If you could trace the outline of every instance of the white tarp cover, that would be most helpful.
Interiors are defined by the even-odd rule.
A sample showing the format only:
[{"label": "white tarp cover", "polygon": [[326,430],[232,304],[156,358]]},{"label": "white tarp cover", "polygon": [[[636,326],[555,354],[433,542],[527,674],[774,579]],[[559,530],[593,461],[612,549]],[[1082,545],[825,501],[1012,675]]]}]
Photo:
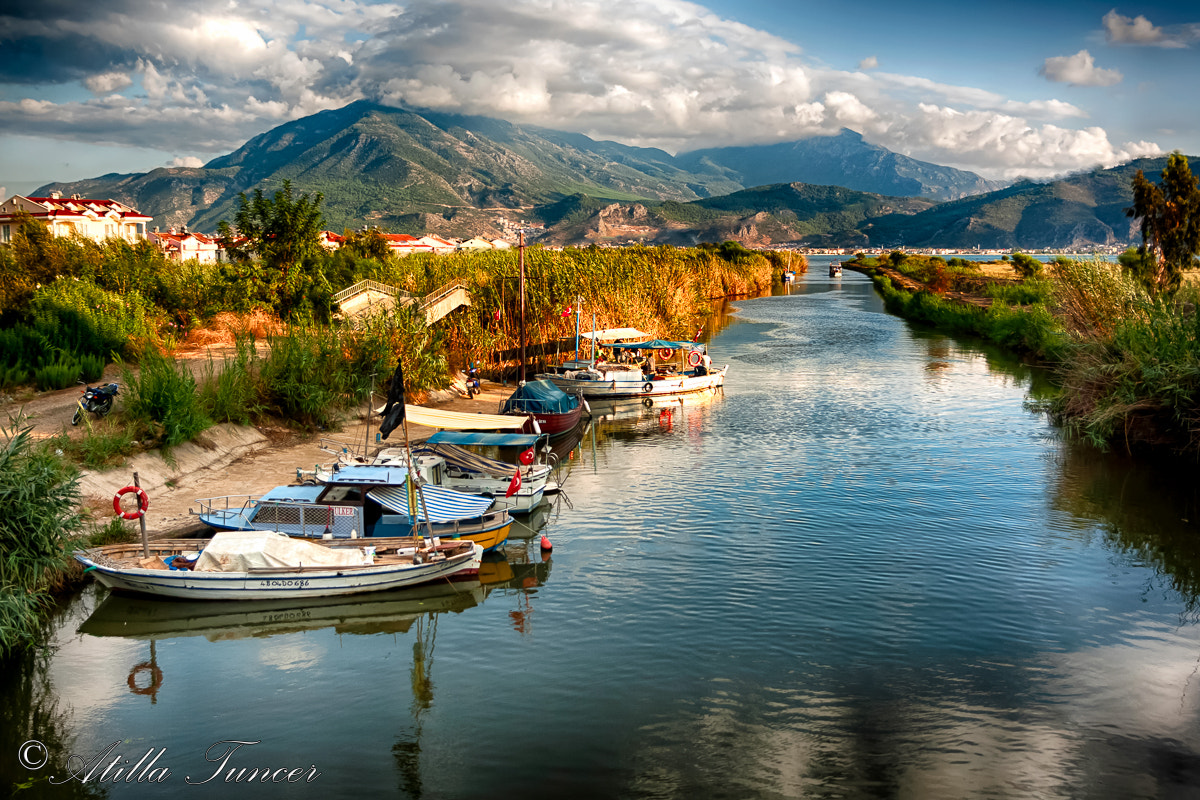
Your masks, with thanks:
[{"label": "white tarp cover", "polygon": [[333,548],[269,531],[231,531],[216,533],[202,551],[194,569],[198,571],[233,572],[246,572],[256,568],[334,567],[372,564],[374,559],[358,547]]}]

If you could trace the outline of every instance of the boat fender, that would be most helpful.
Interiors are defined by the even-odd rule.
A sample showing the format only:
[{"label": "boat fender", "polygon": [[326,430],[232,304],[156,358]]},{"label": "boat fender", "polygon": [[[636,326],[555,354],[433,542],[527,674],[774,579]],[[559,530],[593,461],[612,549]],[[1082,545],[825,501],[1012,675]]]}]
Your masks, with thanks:
[{"label": "boat fender", "polygon": [[[118,491],[114,497],[113,502],[114,510],[117,515],[127,520],[133,520],[143,517],[148,508],[149,503],[147,494],[142,488],[134,486],[126,486]],[[124,495],[131,493],[135,493],[137,497],[137,509],[133,511],[123,511],[121,504],[121,499]]]},{"label": "boat fender", "polygon": [[543,534],[541,538],[540,545],[541,550],[546,551],[552,550],[552,545],[550,541],[547,536]]},{"label": "boat fender", "polygon": [[700,352],[696,350],[692,350],[688,357],[688,362],[690,366],[695,367],[699,365],[702,359],[702,356]]},{"label": "boat fender", "polygon": [[[128,676],[127,683],[131,693],[142,695],[153,695],[158,691],[163,681],[163,674],[161,669],[151,662],[147,661],[135,665]],[[145,687],[140,687],[137,682],[137,677],[144,671],[149,671],[151,680],[149,685]]]},{"label": "boat fender", "polygon": [[643,391],[648,393],[653,391],[654,387],[652,383],[648,381],[643,385]]}]

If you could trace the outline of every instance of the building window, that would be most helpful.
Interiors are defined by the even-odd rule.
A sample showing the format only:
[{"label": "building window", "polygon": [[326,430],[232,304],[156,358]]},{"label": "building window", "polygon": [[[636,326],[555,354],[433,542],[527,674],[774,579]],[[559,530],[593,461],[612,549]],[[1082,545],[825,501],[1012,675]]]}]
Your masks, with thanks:
[{"label": "building window", "polygon": [[0,243],[9,243],[11,240],[11,228],[9,224],[0,225]]}]

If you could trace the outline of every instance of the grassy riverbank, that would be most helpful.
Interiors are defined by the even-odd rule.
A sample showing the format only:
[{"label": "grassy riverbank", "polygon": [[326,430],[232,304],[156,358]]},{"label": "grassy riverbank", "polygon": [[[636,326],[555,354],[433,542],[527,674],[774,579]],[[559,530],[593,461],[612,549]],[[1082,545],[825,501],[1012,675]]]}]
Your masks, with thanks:
[{"label": "grassy riverbank", "polygon": [[[868,269],[890,311],[910,320],[943,330],[987,339],[1049,367],[1058,388],[1053,398],[1037,403],[1073,438],[1107,449],[1200,457],[1200,317],[1194,312],[1200,301],[1200,286],[1187,282],[1171,299],[1155,298],[1118,264],[1097,260],[1057,259],[1035,275],[1007,280],[987,279],[971,262],[945,262],[937,258],[909,256],[881,261],[861,258],[849,263]],[[898,274],[917,283],[899,288],[892,279]]]}]

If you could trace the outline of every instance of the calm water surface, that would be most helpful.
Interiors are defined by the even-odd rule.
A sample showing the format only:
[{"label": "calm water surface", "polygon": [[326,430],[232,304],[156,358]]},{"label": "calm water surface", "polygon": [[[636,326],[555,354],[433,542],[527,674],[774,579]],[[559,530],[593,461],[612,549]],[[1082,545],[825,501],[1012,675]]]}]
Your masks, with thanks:
[{"label": "calm water surface", "polygon": [[[68,754],[91,756],[113,743],[134,762],[152,747],[172,773],[162,784],[105,784],[110,796],[527,798],[1034,797],[1200,797],[1200,635],[1195,612],[1200,579],[1195,478],[1064,446],[1046,422],[1023,407],[1039,376],[994,352],[911,327],[886,313],[865,278],[853,273],[831,282],[816,258],[811,272],[786,294],[745,301],[709,345],[715,362],[732,364],[725,392],[672,404],[607,406],[568,458],[567,493],[545,520],[553,557],[519,542],[460,594],[407,593],[301,609],[235,609],[216,615],[186,605],[131,601],[89,589],[56,622],[55,648],[3,676],[9,702],[0,764],[13,781],[67,773]],[[204,782],[215,772],[204,751],[221,740],[258,741],[231,756],[229,767],[317,768],[315,782],[285,787]],[[42,771],[20,768],[15,751],[30,737],[47,742],[53,759]],[[77,781],[57,787],[35,781],[27,797],[84,794]],[[161,685],[151,695],[149,662],[162,671]]]}]

